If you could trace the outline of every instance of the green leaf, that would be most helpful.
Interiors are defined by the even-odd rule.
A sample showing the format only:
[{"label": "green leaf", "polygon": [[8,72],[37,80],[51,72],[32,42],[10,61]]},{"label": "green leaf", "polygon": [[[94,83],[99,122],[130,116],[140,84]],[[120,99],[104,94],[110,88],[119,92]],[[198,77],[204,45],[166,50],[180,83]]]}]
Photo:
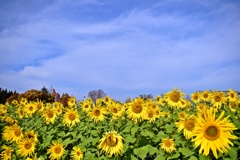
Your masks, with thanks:
[{"label": "green leaf", "polygon": [[134,143],[136,140],[136,138],[129,135],[125,138],[126,143]]},{"label": "green leaf", "polygon": [[154,160],[165,160],[166,158],[167,157],[161,156],[158,155]]},{"label": "green leaf", "polygon": [[200,155],[199,156],[199,160],[208,160],[208,156]]},{"label": "green leaf", "polygon": [[63,141],[63,145],[66,146],[71,143],[75,141],[74,140],[70,138],[68,138]]},{"label": "green leaf", "polygon": [[237,148],[232,147],[228,152],[228,153],[232,159],[237,159],[237,155],[238,157],[237,152]]},{"label": "green leaf", "polygon": [[188,149],[184,148],[180,148],[179,151],[180,152],[186,157],[188,157],[192,155],[193,153],[194,155],[194,152]]},{"label": "green leaf", "polygon": [[172,133],[174,129],[173,130],[174,124],[166,124],[166,133]]},{"label": "green leaf", "polygon": [[142,159],[144,159],[147,155],[148,151],[148,147],[146,146],[136,149],[133,150],[134,154],[138,156]]},{"label": "green leaf", "polygon": [[154,134],[149,131],[145,129],[146,130],[142,130],[140,134],[145,137],[149,137],[148,136],[151,138],[152,138]]},{"label": "green leaf", "polygon": [[195,156],[192,156],[188,159],[191,160],[198,160]]},{"label": "green leaf", "polygon": [[131,126],[127,126],[122,132],[129,133],[131,129]]},{"label": "green leaf", "polygon": [[157,147],[154,147],[150,145],[147,145],[149,154],[152,155],[158,152],[158,151]]},{"label": "green leaf", "polygon": [[95,155],[90,152],[88,152],[86,153],[84,158],[88,160],[89,159],[90,160],[94,159]]},{"label": "green leaf", "polygon": [[62,137],[66,134],[64,133],[66,132],[62,131],[57,134],[59,137]]},{"label": "green leaf", "polygon": [[171,159],[175,159],[179,157],[181,155],[177,152],[171,155],[167,158],[168,160]]},{"label": "green leaf", "polygon": [[154,137],[153,142],[160,142],[162,138],[164,138],[168,136],[162,131],[161,131]]},{"label": "green leaf", "polygon": [[131,155],[131,160],[139,160],[133,155]]},{"label": "green leaf", "polygon": [[138,130],[138,126],[135,126],[131,128],[131,134],[135,136],[135,134]]}]

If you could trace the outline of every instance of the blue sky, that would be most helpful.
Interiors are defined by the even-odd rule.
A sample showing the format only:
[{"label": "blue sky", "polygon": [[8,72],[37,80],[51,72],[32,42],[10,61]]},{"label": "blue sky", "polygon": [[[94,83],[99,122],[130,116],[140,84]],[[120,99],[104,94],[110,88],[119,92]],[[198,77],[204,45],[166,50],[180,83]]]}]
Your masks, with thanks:
[{"label": "blue sky", "polygon": [[134,98],[141,94],[151,94],[155,96],[169,91],[176,87],[189,94],[197,91],[209,89],[216,90],[228,90],[229,88],[240,91],[240,11],[240,1],[236,0],[160,0],[141,0],[60,0],[44,1],[38,0],[0,0],[0,87],[15,90],[21,93],[33,88],[39,90],[44,86],[48,88],[52,85],[60,94],[68,93],[80,100],[87,95],[90,90],[101,89],[114,99],[122,101],[129,97]]}]

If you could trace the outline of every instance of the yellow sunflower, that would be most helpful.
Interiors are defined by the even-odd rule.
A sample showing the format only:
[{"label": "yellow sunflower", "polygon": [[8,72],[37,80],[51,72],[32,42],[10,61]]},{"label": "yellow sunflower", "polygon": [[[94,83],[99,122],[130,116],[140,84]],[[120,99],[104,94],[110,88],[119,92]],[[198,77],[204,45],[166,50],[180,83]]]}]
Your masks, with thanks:
[{"label": "yellow sunflower", "polygon": [[191,99],[195,104],[200,102],[201,93],[199,92],[195,92],[191,94]]},{"label": "yellow sunflower", "polygon": [[91,105],[92,107],[93,103],[84,102],[82,105],[82,109],[84,112],[88,112],[92,109]]},{"label": "yellow sunflower", "polygon": [[100,121],[104,121],[105,117],[104,115],[105,113],[104,109],[100,107],[94,107],[88,114],[88,116],[96,122]]},{"label": "yellow sunflower", "polygon": [[179,118],[181,119],[185,119],[188,115],[185,111],[180,111],[182,112],[178,113]]},{"label": "yellow sunflower", "polygon": [[228,94],[228,98],[229,102],[236,102],[238,100],[238,96],[237,92],[231,89],[229,89]]},{"label": "yellow sunflower", "polygon": [[171,153],[175,151],[176,150],[174,141],[173,137],[172,139],[168,138],[162,138],[162,142],[160,143],[161,149],[162,149],[168,153]]},{"label": "yellow sunflower", "polygon": [[20,104],[24,105],[28,102],[27,98],[23,97],[21,97],[20,100]]},{"label": "yellow sunflower", "polygon": [[170,107],[173,107],[180,108],[182,104],[181,101],[183,97],[183,96],[187,95],[181,90],[179,90],[176,88],[175,87],[173,91],[170,91],[165,94],[164,95],[164,99]]},{"label": "yellow sunflower", "polygon": [[202,92],[201,95],[200,99],[205,102],[208,102],[209,101],[211,96],[211,92],[207,90],[206,90]]},{"label": "yellow sunflower", "polygon": [[215,117],[215,111],[212,107],[205,112],[204,113],[204,117],[203,119],[200,115],[196,120],[196,122],[194,132],[194,136],[197,136],[193,139],[195,148],[199,147],[200,145],[199,154],[204,154],[202,155],[208,156],[210,151],[211,150],[215,158],[217,158],[217,152],[218,150],[221,154],[222,153],[228,152],[228,148],[229,150],[231,144],[233,147],[233,143],[228,139],[237,139],[236,135],[232,135],[232,131],[237,129],[234,125],[228,121],[229,116],[223,119],[222,119],[224,115],[224,110],[216,120]]},{"label": "yellow sunflower", "polygon": [[176,121],[176,125],[178,128],[178,132],[181,132],[183,130],[184,137],[188,140],[189,139],[193,137],[193,132],[195,125],[195,117],[193,116],[189,116],[189,117],[182,119],[180,119],[177,123]]},{"label": "yellow sunflower", "polygon": [[36,108],[35,103],[31,102],[26,104],[24,110],[26,111],[24,112],[31,116],[36,110]]},{"label": "yellow sunflower", "polygon": [[37,112],[42,113],[44,109],[44,105],[43,102],[38,100],[35,104]]},{"label": "yellow sunflower", "polygon": [[54,124],[56,118],[56,114],[54,110],[52,109],[47,109],[44,113],[43,115],[45,119],[46,123],[46,124],[50,124],[50,123]]},{"label": "yellow sunflower", "polygon": [[149,121],[150,123],[155,121],[156,119],[156,115],[154,109],[150,108],[148,108],[145,115],[144,114],[144,119]]},{"label": "yellow sunflower", "polygon": [[131,120],[136,121],[134,122],[141,121],[143,119],[147,109],[144,103],[143,99],[139,98],[137,98],[132,101],[128,103],[128,107],[127,112],[128,116]]},{"label": "yellow sunflower", "polygon": [[18,154],[23,157],[32,156],[35,150],[36,143],[30,139],[26,138],[23,139],[17,144],[19,149],[17,151]]},{"label": "yellow sunflower", "polygon": [[111,157],[112,157],[112,155],[118,156],[123,150],[123,137],[117,134],[117,132],[113,131],[111,132],[105,133],[104,137],[99,141],[100,144],[98,145],[98,149],[101,149],[101,152],[105,152],[105,154]]},{"label": "yellow sunflower", "polygon": [[24,109],[22,107],[18,107],[17,111],[16,111],[20,119],[24,117],[25,115]]},{"label": "yellow sunflower", "polygon": [[219,108],[224,104],[225,104],[227,99],[226,100],[225,93],[224,92],[216,91],[217,92],[213,92],[211,98],[211,102],[213,106]]},{"label": "yellow sunflower", "polygon": [[66,113],[64,114],[63,123],[65,125],[69,127],[75,126],[76,124],[76,123],[80,122],[79,118],[78,111],[73,109],[67,109]]},{"label": "yellow sunflower", "polygon": [[0,157],[2,160],[11,160],[13,149],[12,148],[5,145],[4,144],[1,148],[5,149],[1,152]]},{"label": "yellow sunflower", "polygon": [[9,135],[11,139],[11,142],[16,142],[16,143],[20,141],[24,136],[20,127],[16,125],[12,125],[14,126],[11,126],[10,132],[6,134],[10,134]]},{"label": "yellow sunflower", "polygon": [[107,103],[112,100],[111,99],[109,96],[105,96],[103,99],[104,102]]},{"label": "yellow sunflower", "polygon": [[53,143],[49,148],[47,151],[47,154],[50,154],[50,159],[52,160],[56,159],[58,160],[62,158],[60,157],[62,157],[64,153],[64,149],[63,144],[62,144],[59,142],[51,142]]},{"label": "yellow sunflower", "polygon": [[35,130],[33,130],[25,132],[24,137],[28,139],[32,140],[32,141],[37,143],[38,141],[38,137],[37,139],[38,135],[39,134],[35,134],[34,131]]},{"label": "yellow sunflower", "polygon": [[83,157],[83,152],[80,150],[82,149],[76,146],[74,146],[72,152],[71,151],[71,156],[73,160],[81,160]]},{"label": "yellow sunflower", "polygon": [[68,106],[72,108],[75,108],[76,106],[76,98],[74,97],[69,97],[68,100]]}]

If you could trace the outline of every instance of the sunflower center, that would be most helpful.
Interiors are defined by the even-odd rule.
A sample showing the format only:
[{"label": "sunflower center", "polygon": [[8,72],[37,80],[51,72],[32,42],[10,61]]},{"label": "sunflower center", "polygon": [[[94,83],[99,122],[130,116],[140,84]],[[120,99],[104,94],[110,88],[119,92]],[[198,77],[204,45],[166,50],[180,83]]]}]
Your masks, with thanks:
[{"label": "sunflower center", "polygon": [[192,98],[194,98],[194,100],[198,100],[198,96],[196,95]]},{"label": "sunflower center", "polygon": [[54,153],[57,154],[61,153],[61,148],[58,146],[54,148]]},{"label": "sunflower center", "polygon": [[85,108],[88,108],[90,106],[86,105],[85,104]]},{"label": "sunflower center", "polygon": [[29,111],[32,111],[33,109],[33,107],[31,105],[29,108]]},{"label": "sunflower center", "polygon": [[192,119],[187,119],[186,121],[185,119],[184,126],[188,131],[192,131],[194,129],[195,125],[195,121]]},{"label": "sunflower center", "polygon": [[166,147],[171,147],[172,143],[170,140],[166,140],[163,142]]},{"label": "sunflower center", "polygon": [[37,104],[37,108],[39,111],[42,107],[42,105],[41,104]]},{"label": "sunflower center", "polygon": [[10,156],[11,154],[11,150],[9,149],[7,149],[5,153],[6,153],[6,155]]},{"label": "sunflower center", "polygon": [[234,98],[234,94],[232,92],[230,95],[231,98]]},{"label": "sunflower center", "polygon": [[152,108],[155,109],[156,107],[155,103],[154,105],[153,103]]},{"label": "sunflower center", "polygon": [[216,102],[220,102],[221,101],[221,97],[218,95],[214,96],[215,103]]},{"label": "sunflower center", "polygon": [[133,112],[136,113],[141,113],[142,111],[142,106],[138,104],[136,106],[135,104],[132,108]]},{"label": "sunflower center", "polygon": [[171,101],[176,102],[178,102],[180,100],[180,96],[179,93],[175,92],[171,94],[170,97]]},{"label": "sunflower center", "polygon": [[47,115],[49,119],[50,118],[53,118],[54,114],[53,111],[48,111]]},{"label": "sunflower center", "polygon": [[24,144],[24,148],[28,150],[29,149],[33,146],[32,145],[30,142],[28,142]]},{"label": "sunflower center", "polygon": [[71,103],[75,103],[75,101],[73,100],[71,100]]},{"label": "sunflower center", "polygon": [[207,139],[212,141],[218,139],[220,135],[220,132],[218,127],[216,126],[210,126],[205,130],[204,135]]},{"label": "sunflower center", "polygon": [[97,116],[99,116],[101,112],[100,113],[100,109],[99,111],[98,109],[94,111],[94,115]]},{"label": "sunflower center", "polygon": [[22,134],[21,133],[20,129],[17,129],[13,132],[16,134],[14,135],[18,137]]},{"label": "sunflower center", "polygon": [[70,113],[68,116],[68,119],[72,121],[76,119],[76,115],[74,113]]},{"label": "sunflower center", "polygon": [[182,112],[178,115],[182,118],[185,118],[186,114],[183,112]]},{"label": "sunflower center", "polygon": [[156,111],[155,114],[158,115],[160,114],[159,111]]},{"label": "sunflower center", "polygon": [[148,118],[152,118],[154,114],[151,112],[149,113],[148,114]]},{"label": "sunflower center", "polygon": [[119,111],[115,108],[113,108],[113,113],[117,113]]},{"label": "sunflower center", "polygon": [[204,98],[208,98],[208,94],[206,93],[204,93],[203,96]]},{"label": "sunflower center", "polygon": [[81,155],[80,151],[78,151],[76,152],[77,156],[80,156]]},{"label": "sunflower center", "polygon": [[106,138],[106,142],[108,146],[112,147],[116,146],[118,142],[117,138],[114,138],[113,135],[111,135]]}]

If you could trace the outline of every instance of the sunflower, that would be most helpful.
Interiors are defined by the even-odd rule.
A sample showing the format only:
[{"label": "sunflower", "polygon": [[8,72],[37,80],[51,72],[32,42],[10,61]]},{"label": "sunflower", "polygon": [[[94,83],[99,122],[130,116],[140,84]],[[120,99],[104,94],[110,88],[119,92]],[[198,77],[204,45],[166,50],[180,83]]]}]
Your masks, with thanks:
[{"label": "sunflower", "polygon": [[19,117],[19,118],[23,118],[25,115],[24,109],[22,107],[18,107],[17,111],[16,111]]},{"label": "sunflower", "polygon": [[64,149],[63,144],[62,144],[59,142],[53,142],[52,141],[53,145],[51,145],[47,151],[47,154],[50,154],[50,159],[52,160],[56,159],[58,160],[62,157],[64,153]]},{"label": "sunflower", "polygon": [[35,103],[31,102],[26,104],[24,110],[26,111],[24,112],[31,116],[36,110],[36,106]]},{"label": "sunflower", "polygon": [[201,93],[199,92],[195,92],[191,94],[191,99],[195,104],[200,102]]},{"label": "sunflower", "polygon": [[200,99],[205,102],[208,102],[209,101],[211,96],[211,92],[207,90],[206,90],[202,92]]},{"label": "sunflower", "polygon": [[228,120],[229,116],[223,119],[222,119],[224,115],[224,110],[216,120],[215,117],[215,113],[216,111],[212,108],[211,108],[204,112],[204,118],[200,117],[196,119],[196,122],[194,132],[194,136],[197,136],[193,139],[195,148],[199,147],[200,145],[199,154],[204,154],[202,155],[208,156],[210,151],[211,150],[215,158],[217,158],[217,150],[221,153],[226,153],[230,148],[229,144],[233,146],[233,143],[228,139],[237,139],[237,137],[236,136],[231,134],[233,130],[234,130],[238,129]]},{"label": "sunflower", "polygon": [[155,109],[149,108],[148,108],[145,115],[144,114],[144,119],[149,121],[150,123],[155,121],[156,117],[154,110]]},{"label": "sunflower", "polygon": [[229,89],[228,94],[228,98],[229,102],[236,102],[238,98],[238,96],[237,92],[231,89]]},{"label": "sunflower", "polygon": [[143,99],[139,98],[137,98],[132,101],[128,103],[128,107],[127,112],[129,118],[136,122],[138,121],[142,121],[140,120],[143,119],[147,109],[144,103]]},{"label": "sunflower", "polygon": [[27,98],[21,97],[20,102],[20,104],[24,105],[28,102]]},{"label": "sunflower", "polygon": [[104,117],[105,112],[103,108],[99,107],[94,107],[88,114],[88,115],[92,120],[93,118],[95,122],[102,121],[105,119],[105,115]]},{"label": "sunflower", "polygon": [[17,153],[21,156],[25,157],[30,156],[32,156],[35,150],[36,143],[30,139],[26,138],[22,139],[18,144],[17,143],[19,150],[17,150]]},{"label": "sunflower", "polygon": [[179,118],[181,119],[185,119],[188,115],[185,111],[180,111],[182,112],[178,113]]},{"label": "sunflower", "polygon": [[74,145],[72,152],[71,151],[71,156],[73,160],[81,160],[83,157],[83,153],[79,147],[75,146]]},{"label": "sunflower", "polygon": [[67,109],[67,111],[64,115],[63,124],[69,127],[75,126],[76,124],[76,123],[80,122],[79,117],[77,110],[71,109]]},{"label": "sunflower", "polygon": [[16,125],[12,125],[14,126],[11,126],[10,132],[6,134],[10,134],[9,135],[11,139],[11,142],[19,142],[24,136],[20,127]]},{"label": "sunflower", "polygon": [[193,116],[189,116],[189,117],[182,119],[179,120],[181,121],[176,122],[176,126],[178,127],[178,132],[181,132],[183,130],[184,137],[188,140],[189,139],[193,136],[193,132],[195,125],[195,117]]},{"label": "sunflower", "polygon": [[44,109],[44,105],[43,102],[38,100],[35,104],[37,112],[42,113]]},{"label": "sunflower", "polygon": [[109,96],[105,96],[103,99],[104,102],[107,103],[112,100],[111,99]]},{"label": "sunflower", "polygon": [[105,151],[105,154],[110,156],[111,158],[113,154],[116,156],[118,156],[123,150],[123,137],[117,134],[117,132],[113,131],[111,132],[105,133],[104,137],[99,141],[100,144],[98,145],[98,149],[101,149],[104,153]]},{"label": "sunflower", "polygon": [[162,142],[160,143],[161,149],[162,149],[168,153],[171,153],[175,151],[176,150],[174,141],[173,137],[172,139],[168,138],[162,138]]},{"label": "sunflower", "polygon": [[170,91],[165,94],[164,95],[164,99],[170,107],[173,107],[180,108],[182,104],[181,101],[183,97],[184,95],[185,97],[185,92],[184,94],[182,90],[179,90],[176,88],[175,87],[173,91]]},{"label": "sunflower", "polygon": [[82,105],[82,110],[85,112],[89,112],[91,109],[91,105],[92,107],[93,103],[84,102]]},{"label": "sunflower", "polygon": [[11,160],[13,149],[12,148],[5,145],[4,144],[1,148],[5,149],[1,152],[0,157],[2,160]]},{"label": "sunflower", "polygon": [[45,119],[46,123],[46,124],[50,124],[50,123],[54,124],[56,118],[56,114],[54,110],[52,109],[47,109],[44,113],[43,115]]},{"label": "sunflower", "polygon": [[76,98],[74,97],[69,97],[68,100],[68,106],[72,108],[76,107]]},{"label": "sunflower", "polygon": [[38,137],[37,139],[38,135],[39,134],[35,134],[34,131],[35,130],[33,130],[25,132],[24,137],[25,135],[25,138],[32,140],[32,141],[37,143],[38,141]]},{"label": "sunflower", "polygon": [[225,104],[225,103],[227,99],[226,100],[225,93],[224,92],[216,91],[217,92],[213,92],[211,98],[211,102],[213,106],[219,108],[224,104]]}]

